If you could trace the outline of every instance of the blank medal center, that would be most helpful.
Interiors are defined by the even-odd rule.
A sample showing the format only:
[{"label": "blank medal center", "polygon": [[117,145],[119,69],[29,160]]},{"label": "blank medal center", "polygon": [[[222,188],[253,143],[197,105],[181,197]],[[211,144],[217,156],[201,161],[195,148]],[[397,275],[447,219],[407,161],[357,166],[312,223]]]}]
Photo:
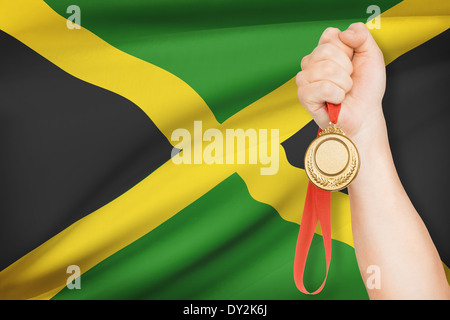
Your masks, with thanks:
[{"label": "blank medal center", "polygon": [[339,173],[345,169],[348,163],[349,157],[349,153],[347,148],[345,144],[338,140],[332,139],[323,141],[317,148],[315,157],[317,166],[323,173],[330,175],[334,175]]}]

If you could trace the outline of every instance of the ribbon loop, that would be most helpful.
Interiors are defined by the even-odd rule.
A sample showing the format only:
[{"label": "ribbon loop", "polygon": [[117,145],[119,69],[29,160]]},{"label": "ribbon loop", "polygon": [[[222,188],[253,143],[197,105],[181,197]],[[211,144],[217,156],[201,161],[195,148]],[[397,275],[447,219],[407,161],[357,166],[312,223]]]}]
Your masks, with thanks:
[{"label": "ribbon loop", "polygon": [[[307,191],[304,208],[297,241],[294,263],[294,278],[297,288],[302,292],[306,294],[316,294],[322,291],[327,279],[331,258],[331,251],[332,247],[331,242],[331,192],[323,190],[317,187],[309,181]],[[326,264],[326,273],[324,281],[318,289],[313,292],[309,292],[304,286],[303,279],[306,262],[312,239],[318,222],[319,222],[321,227],[325,252]],[[340,113],[341,105],[334,105],[327,102],[327,109],[331,122],[336,124]],[[321,130],[319,127],[319,134]]]},{"label": "ribbon loop", "polygon": [[341,105],[339,104],[337,105],[326,102],[326,110],[328,111],[330,122],[334,123],[335,124],[337,123],[339,114],[341,109]]}]

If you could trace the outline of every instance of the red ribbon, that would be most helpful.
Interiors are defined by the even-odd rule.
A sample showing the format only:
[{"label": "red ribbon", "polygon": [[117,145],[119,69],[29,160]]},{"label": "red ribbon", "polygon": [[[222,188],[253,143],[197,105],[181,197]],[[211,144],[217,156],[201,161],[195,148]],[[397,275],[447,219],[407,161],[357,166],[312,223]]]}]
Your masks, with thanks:
[{"label": "red ribbon", "polygon": [[[323,190],[317,187],[309,181],[307,191],[304,208],[297,241],[294,263],[294,278],[297,288],[302,292],[306,294],[316,294],[322,291],[325,284],[328,274],[331,258],[331,219],[330,215],[331,199],[331,192]],[[314,234],[318,221],[322,231],[326,262],[326,273],[325,278],[321,286],[315,292],[310,292],[304,287],[303,280],[304,271],[309,250]],[[326,106],[329,116],[331,122],[336,125],[341,106],[327,103]],[[322,130],[319,127],[319,134]]]}]

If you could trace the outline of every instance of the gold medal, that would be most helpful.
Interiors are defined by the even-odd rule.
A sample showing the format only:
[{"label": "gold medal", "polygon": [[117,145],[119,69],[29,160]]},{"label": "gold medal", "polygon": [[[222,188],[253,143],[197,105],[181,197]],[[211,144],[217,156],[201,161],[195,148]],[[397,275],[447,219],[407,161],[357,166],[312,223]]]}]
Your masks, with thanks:
[{"label": "gold medal", "polygon": [[330,126],[323,130],[315,140],[311,143],[306,152],[305,159],[305,170],[310,181],[317,187],[327,191],[338,191],[347,187],[354,179],[359,171],[360,163],[359,155],[356,147],[352,141],[346,137],[344,132],[330,122]]}]

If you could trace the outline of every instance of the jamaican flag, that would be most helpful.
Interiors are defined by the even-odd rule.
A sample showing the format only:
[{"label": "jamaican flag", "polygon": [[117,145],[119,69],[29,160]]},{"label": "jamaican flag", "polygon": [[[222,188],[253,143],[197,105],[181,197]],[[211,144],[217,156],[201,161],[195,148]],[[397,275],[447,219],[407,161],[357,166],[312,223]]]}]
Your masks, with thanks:
[{"label": "jamaican flag", "polygon": [[[295,288],[292,271],[296,240],[306,192],[307,178],[302,166],[303,153],[317,131],[311,117],[298,102],[294,77],[299,70],[301,58],[312,51],[325,27],[347,28],[353,22],[371,23],[377,18],[380,25],[370,30],[383,52],[387,68],[387,88],[383,103],[394,159],[403,184],[426,225],[446,267],[450,262],[449,217],[447,202],[449,129],[450,111],[446,97],[450,61],[446,50],[450,39],[450,4],[444,1],[288,0],[233,1],[127,0],[76,0],[0,0],[0,299],[368,299],[356,261],[352,238],[348,195],[342,191],[332,196],[332,264],[325,289],[317,296],[304,295]],[[260,175],[260,165],[176,164],[170,159],[177,151],[170,135],[177,127],[192,130],[195,121],[202,121],[203,128],[216,128],[222,132],[228,128],[279,129],[279,171],[273,175]],[[326,271],[320,229],[313,240],[306,271],[306,286],[317,287]],[[67,287],[70,265],[79,267],[80,290]],[[367,10],[372,4],[380,8],[380,16]],[[72,19],[76,5],[80,19]],[[433,155],[434,163],[429,163],[425,155]]]}]

